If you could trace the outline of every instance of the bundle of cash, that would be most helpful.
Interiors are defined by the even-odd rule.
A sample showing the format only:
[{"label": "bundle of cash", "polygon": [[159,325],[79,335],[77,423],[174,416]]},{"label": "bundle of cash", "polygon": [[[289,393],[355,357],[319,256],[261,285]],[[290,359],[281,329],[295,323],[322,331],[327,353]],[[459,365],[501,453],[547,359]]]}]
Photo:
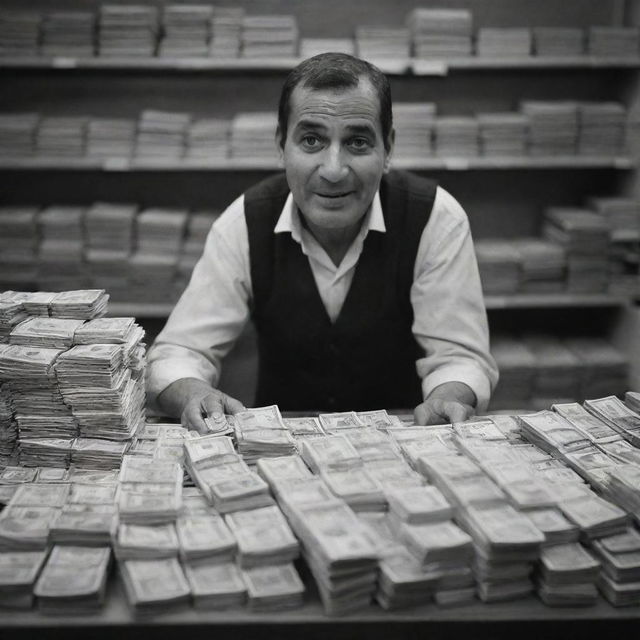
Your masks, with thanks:
[{"label": "bundle of cash", "polygon": [[0,607],[7,608],[30,609],[33,603],[33,588],[49,551],[6,551],[0,552]]},{"label": "bundle of cash", "polygon": [[69,481],[73,483],[93,483],[99,485],[116,485],[118,480],[119,470],[114,470],[106,471],[71,467],[69,470]]},{"label": "bundle of cash", "polygon": [[410,489],[423,486],[425,482],[424,478],[410,467],[407,463],[402,460],[374,460],[365,463],[364,467],[370,477],[380,485],[386,497],[390,492],[402,489]]},{"label": "bundle of cash", "polygon": [[299,544],[278,506],[273,505],[248,511],[237,511],[225,517],[226,522],[237,541],[239,566],[245,569],[261,566],[286,564],[296,559],[299,555]]},{"label": "bundle of cash", "polygon": [[75,440],[60,438],[31,438],[23,437],[21,432],[21,438],[19,444],[19,459],[21,464],[25,466],[39,466],[68,467],[71,459],[71,449]]},{"label": "bundle of cash", "polygon": [[27,468],[20,466],[7,465],[0,473],[0,486],[7,485],[21,485],[19,484],[34,482],[38,473],[38,468]]},{"label": "bundle of cash", "polygon": [[91,504],[69,503],[64,505],[50,527],[50,540],[53,544],[85,546],[109,546],[117,534],[117,508],[112,504]]},{"label": "bundle of cash", "polygon": [[629,515],[622,509],[604,499],[592,494],[572,500],[564,501],[559,505],[561,510],[568,519],[580,527],[582,537],[588,540],[615,534],[624,531],[628,526],[630,519]]},{"label": "bundle of cash", "polygon": [[210,27],[211,37],[209,47],[209,55],[214,57],[227,58],[237,58],[240,54],[242,39],[243,20],[245,9],[241,7],[222,7],[216,6],[211,20]]},{"label": "bundle of cash", "polygon": [[578,152],[587,155],[603,155],[614,156],[621,153],[624,148],[625,134],[627,115],[626,109],[622,104],[614,102],[593,102],[591,103],[580,103],[578,107],[580,123],[580,132],[578,146]]},{"label": "bundle of cash", "polygon": [[53,483],[49,484],[41,483],[29,483],[20,485],[9,504],[10,507],[17,506],[21,507],[34,506],[46,506],[58,508],[62,507],[66,501],[70,491],[70,485],[62,483],[57,484]]},{"label": "bundle of cash", "polygon": [[451,57],[468,56],[472,54],[472,11],[465,9],[444,9],[416,8],[407,14],[406,22],[411,31],[413,47],[413,55],[418,58],[435,58],[446,59]]},{"label": "bundle of cash", "polygon": [[175,524],[179,542],[179,553],[182,561],[193,565],[202,563],[207,564],[218,563],[225,564],[233,559],[237,546],[236,539],[222,517],[214,513],[201,512],[180,516]]},{"label": "bundle of cash", "polygon": [[174,524],[143,525],[120,523],[113,544],[115,554],[118,561],[133,559],[141,560],[146,559],[161,559],[178,557],[179,543]]},{"label": "bundle of cash", "polygon": [[3,9],[0,18],[0,55],[7,56],[37,56],[39,49],[40,30],[43,17],[43,13],[39,11],[14,9]]},{"label": "bundle of cash", "polygon": [[28,314],[24,308],[22,300],[16,299],[12,294],[13,292],[6,292],[0,295],[0,343],[8,342],[8,337],[14,327],[28,318]]},{"label": "bundle of cash", "polygon": [[537,593],[544,603],[550,606],[587,606],[596,604],[597,594],[595,583],[599,575],[600,563],[577,542],[544,547],[541,552],[537,585]]},{"label": "bundle of cash", "polygon": [[87,116],[69,116],[45,116],[41,118],[39,126],[37,130],[35,142],[36,153],[41,156],[48,156],[57,158],[62,157],[72,158],[84,156],[85,152]]},{"label": "bundle of cash", "polygon": [[[86,153],[88,157],[97,158],[109,158],[113,157],[128,158],[132,157],[136,133],[136,122],[134,118],[120,118],[92,116],[88,120],[86,135]],[[95,236],[91,234],[92,240]],[[112,234],[107,233],[107,237]]]},{"label": "bundle of cash", "polygon": [[360,422],[366,426],[373,427],[382,431],[388,431],[389,429],[402,428],[406,425],[398,415],[390,414],[384,409],[378,409],[374,410],[355,412]]},{"label": "bundle of cash", "polygon": [[468,479],[477,479],[485,477],[483,470],[469,458],[451,454],[447,456],[436,456],[424,455],[419,457],[417,461],[417,465],[420,472],[432,483],[439,487],[446,496],[446,486],[453,481],[458,481]]},{"label": "bundle of cash", "polygon": [[590,413],[578,403],[565,403],[563,404],[553,404],[551,408],[573,426],[577,430],[584,434],[592,443],[600,445],[614,442],[622,440],[622,436],[616,431],[597,417]]},{"label": "bundle of cash", "polygon": [[144,615],[152,614],[186,605],[189,600],[190,588],[177,557],[157,560],[126,560],[119,563],[120,574],[123,581],[128,602],[136,613]]},{"label": "bundle of cash", "polygon": [[247,588],[241,571],[233,562],[223,562],[214,564],[210,563],[193,565],[188,563],[184,564],[184,571],[190,587],[194,608],[203,610],[235,608],[245,604],[247,596]]},{"label": "bundle of cash", "polygon": [[522,156],[527,154],[528,119],[522,114],[511,112],[493,112],[491,113],[478,113],[477,116],[482,154],[488,156]]},{"label": "bundle of cash", "polygon": [[640,465],[629,463],[620,465],[613,469],[609,470],[606,485],[609,492],[613,500],[633,515],[636,521],[640,521]]},{"label": "bundle of cash", "polygon": [[[220,118],[201,118],[193,121],[187,131],[185,157],[187,159],[213,160],[218,159],[225,159],[229,154],[229,138],[231,126],[231,120]],[[211,220],[209,219],[209,228]]]},{"label": "bundle of cash", "polygon": [[387,493],[390,515],[402,522],[410,524],[430,524],[442,522],[449,520],[453,517],[453,507],[436,486],[426,486],[392,491]]},{"label": "bundle of cash", "polygon": [[451,521],[445,521],[429,524],[409,524],[405,522],[398,522],[396,531],[400,540],[405,544],[407,548],[423,565],[427,569],[437,570],[443,567],[450,568],[469,565],[473,557],[472,538]]},{"label": "bundle of cash", "polygon": [[287,456],[296,452],[295,441],[283,421],[277,405],[249,409],[235,414],[235,433],[237,450],[248,464],[255,462],[258,458]]},{"label": "bundle of cash", "polygon": [[599,444],[599,448],[607,455],[621,463],[629,463],[634,465],[640,467],[640,449],[621,439],[617,441]]},{"label": "bundle of cash", "polygon": [[355,447],[342,435],[306,440],[302,443],[301,454],[303,459],[312,471],[318,473],[323,469],[352,469],[362,466],[362,461]]},{"label": "bundle of cash", "polygon": [[574,542],[577,542],[580,534],[579,528],[568,520],[557,508],[544,508],[529,511],[526,515],[536,528],[544,534],[545,538],[544,546],[556,545]]},{"label": "bundle of cash", "polygon": [[343,432],[344,437],[353,445],[364,464],[380,461],[401,461],[401,455],[397,446],[385,433],[373,428],[366,428],[362,429],[348,429]]},{"label": "bundle of cash", "polygon": [[120,441],[116,442],[109,440],[94,438],[87,438],[79,437],[74,442],[71,449],[71,464],[80,467],[98,470],[102,470],[119,469],[130,444],[128,441]]},{"label": "bundle of cash", "polygon": [[164,6],[162,17],[163,37],[159,44],[158,55],[168,57],[203,57],[208,56],[209,26],[214,10],[211,5],[179,4],[169,4]]},{"label": "bundle of cash", "polygon": [[566,27],[535,27],[532,29],[533,35],[533,49],[536,56],[579,56],[584,54],[584,32],[582,28]]},{"label": "bundle of cash", "polygon": [[275,611],[302,606],[305,589],[304,585],[292,563],[280,565],[259,567],[246,569],[241,573],[247,588],[248,604],[250,611]]},{"label": "bundle of cash", "polygon": [[326,434],[321,425],[318,418],[310,416],[308,417],[293,417],[283,418],[284,425],[294,438],[298,446],[303,439],[308,438],[321,437],[326,435]]},{"label": "bundle of cash", "polygon": [[298,47],[298,28],[295,16],[291,15],[275,15],[252,15],[244,16],[242,20],[242,57],[278,57],[285,56],[292,57],[296,56]]},{"label": "bundle of cash", "polygon": [[353,429],[359,429],[367,425],[359,418],[357,413],[353,411],[344,412],[324,413],[318,415],[319,422],[326,434],[333,435],[338,435],[342,434],[346,431]]},{"label": "bundle of cash", "polygon": [[[137,204],[96,202],[87,209],[84,219],[86,245],[88,249],[99,249],[111,251],[121,251],[128,255],[133,247],[133,226],[138,208]],[[112,331],[117,327],[111,324],[106,327],[102,325],[96,325],[96,331],[99,335],[98,326]],[[102,340],[91,340],[96,343]],[[112,318],[115,322],[120,319]]]},{"label": "bundle of cash", "polygon": [[639,41],[640,35],[635,27],[595,26],[590,26],[587,31],[587,51],[591,56],[635,57],[638,55]]},{"label": "bundle of cash", "polygon": [[13,550],[42,550],[47,547],[50,527],[60,509],[48,506],[7,506],[0,514],[0,551]]},{"label": "bundle of cash", "polygon": [[34,594],[37,598],[40,611],[51,614],[70,613],[82,614],[99,609],[104,604],[107,578],[111,552],[110,547],[99,547],[63,546],[55,545],[39,577],[34,589]]},{"label": "bundle of cash", "polygon": [[106,312],[108,304],[109,296],[103,289],[88,289],[84,290],[74,290],[59,292],[50,303],[50,315],[54,318],[73,318],[89,320],[95,318],[103,316]]},{"label": "bundle of cash", "polygon": [[253,112],[249,113],[238,113],[233,117],[231,128],[230,149],[232,158],[241,158],[272,161],[276,157],[275,134],[277,126],[277,118],[275,113],[269,112]]},{"label": "bundle of cash", "polygon": [[280,480],[313,478],[314,476],[298,455],[293,455],[274,458],[263,458],[257,461],[257,473],[273,488],[275,483]]},{"label": "bundle of cash", "polygon": [[48,484],[53,483],[70,483],[70,470],[63,467],[42,467],[37,470],[35,482]]},{"label": "bundle of cash", "polygon": [[134,154],[136,158],[153,159],[169,159],[176,160],[184,156],[186,136],[191,120],[191,115],[187,113],[168,112],[148,109],[142,111],[138,120],[136,143]]},{"label": "bundle of cash", "polygon": [[142,210],[136,217],[137,244],[138,250],[147,254],[162,255],[167,254],[178,256],[186,229],[188,214],[187,209],[153,207]]},{"label": "bundle of cash", "polygon": [[11,396],[8,385],[0,383],[0,466],[6,465],[14,452],[16,446],[18,431],[10,401]]},{"label": "bundle of cash", "polygon": [[609,455],[599,447],[593,445],[571,453],[567,453],[564,457],[565,462],[578,474],[585,480],[595,487],[602,490],[604,487],[603,482],[608,476],[609,471],[620,464],[617,459]]},{"label": "bundle of cash", "polygon": [[306,505],[330,503],[332,504],[336,502],[336,498],[321,478],[315,476],[307,478],[285,478],[273,480],[270,484],[273,493],[277,496],[279,505],[290,521],[292,509],[298,505]]},{"label": "bundle of cash", "polygon": [[591,413],[597,417],[623,436],[627,440],[636,447],[640,447],[640,415],[631,409],[615,396],[604,397],[604,398],[585,400],[584,407]]},{"label": "bundle of cash", "polygon": [[183,486],[182,495],[182,508],[180,513],[180,517],[186,517],[206,515],[212,515],[217,516],[218,514],[209,503],[207,499],[200,489],[196,486]]},{"label": "bundle of cash", "polygon": [[181,509],[183,471],[180,465],[174,461],[130,456],[125,456],[120,470],[118,503],[119,515],[121,523],[140,524],[162,524],[175,522]]},{"label": "bundle of cash", "polygon": [[532,34],[530,29],[526,28],[494,28],[483,27],[478,30],[476,37],[476,55],[483,57],[493,57],[502,58],[530,56],[532,45]]},{"label": "bundle of cash", "polygon": [[381,65],[389,59],[408,59],[410,55],[410,32],[407,28],[371,26],[357,25],[355,31],[355,45],[357,56],[368,61]]},{"label": "bundle of cash", "polygon": [[117,479],[108,478],[102,479],[95,477],[95,472],[88,475],[71,474],[71,487],[66,506],[87,506],[114,507],[117,496]]},{"label": "bundle of cash", "polygon": [[549,453],[563,456],[567,453],[574,452],[589,447],[591,443],[588,437],[560,415],[551,411],[546,410],[531,414],[519,416],[523,433],[532,443]]},{"label": "bundle of cash", "polygon": [[323,469],[320,474],[333,494],[344,501],[355,511],[384,511],[387,505],[387,501],[381,486],[373,479],[362,466],[350,469]]},{"label": "bundle of cash", "polygon": [[100,56],[118,57],[153,56],[155,52],[157,38],[159,31],[158,8],[154,6],[137,5],[129,4],[125,5],[107,4],[100,4],[98,34],[98,48]]},{"label": "bundle of cash", "polygon": [[577,103],[566,101],[543,101],[525,100],[520,103],[520,111],[529,119],[529,153],[535,156],[554,155],[575,155],[579,129]]},{"label": "bundle of cash", "polygon": [[479,126],[477,118],[473,116],[440,116],[435,119],[435,147],[437,156],[473,157],[479,155]]},{"label": "bundle of cash", "polygon": [[609,602],[615,606],[624,606],[640,604],[640,533],[635,529],[629,528],[625,532],[612,536],[603,537],[592,542],[592,549],[602,564],[602,571],[598,584],[600,591]]},{"label": "bundle of cash", "polygon": [[94,55],[94,43],[93,39],[95,28],[96,17],[93,11],[79,11],[54,11],[45,13],[42,25],[42,31],[41,54],[47,56],[90,57]]}]

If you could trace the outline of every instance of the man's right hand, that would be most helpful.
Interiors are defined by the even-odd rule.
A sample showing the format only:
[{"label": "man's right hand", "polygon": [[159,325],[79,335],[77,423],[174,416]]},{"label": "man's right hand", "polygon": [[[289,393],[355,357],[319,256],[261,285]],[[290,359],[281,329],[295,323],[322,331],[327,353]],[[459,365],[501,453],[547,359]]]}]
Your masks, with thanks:
[{"label": "man's right hand", "polygon": [[212,387],[204,381],[193,378],[186,378],[175,381],[158,396],[158,406],[169,415],[175,418],[179,417],[183,426],[189,429],[197,430],[201,434],[208,434],[210,430],[203,419],[208,416],[215,422],[223,422],[225,413],[234,414],[245,409],[244,405],[239,401]]}]

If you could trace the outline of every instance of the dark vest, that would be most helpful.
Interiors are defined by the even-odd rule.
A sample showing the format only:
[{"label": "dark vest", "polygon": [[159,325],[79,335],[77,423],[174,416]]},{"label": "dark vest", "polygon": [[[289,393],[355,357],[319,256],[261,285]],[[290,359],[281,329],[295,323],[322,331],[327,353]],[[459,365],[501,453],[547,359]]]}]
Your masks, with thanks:
[{"label": "dark vest", "polygon": [[421,387],[414,363],[425,354],[412,335],[413,311],[410,300],[415,259],[422,232],[429,218],[435,195],[436,183],[402,172],[391,172],[382,178],[380,193],[386,233],[369,231],[348,294],[336,322],[332,323],[321,300],[308,260],[290,234],[273,232],[289,192],[284,174],[271,177],[249,189],[245,195],[245,213],[248,230],[252,284],[254,299],[252,314],[258,337],[259,363],[256,406],[278,404],[282,410],[315,410],[336,411],[384,408],[412,408],[422,401]]}]

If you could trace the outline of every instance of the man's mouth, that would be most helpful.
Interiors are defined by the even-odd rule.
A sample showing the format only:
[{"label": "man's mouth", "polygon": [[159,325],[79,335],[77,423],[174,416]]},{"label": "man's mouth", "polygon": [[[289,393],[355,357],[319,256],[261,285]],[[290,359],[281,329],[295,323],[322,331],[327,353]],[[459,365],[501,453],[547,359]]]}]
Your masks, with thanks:
[{"label": "man's mouth", "polygon": [[345,192],[329,193],[317,192],[317,195],[324,198],[333,198],[335,199],[347,196],[352,192],[349,191],[343,191]]}]

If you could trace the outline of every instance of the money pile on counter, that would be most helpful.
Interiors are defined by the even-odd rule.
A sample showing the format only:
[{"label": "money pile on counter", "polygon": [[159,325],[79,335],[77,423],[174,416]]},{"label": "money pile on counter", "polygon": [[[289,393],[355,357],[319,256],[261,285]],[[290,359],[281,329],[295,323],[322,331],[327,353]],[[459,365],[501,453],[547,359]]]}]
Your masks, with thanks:
[{"label": "money pile on counter", "polygon": [[[384,411],[349,412],[297,418],[283,417],[276,406],[249,409],[219,421],[207,420],[211,432],[201,436],[176,424],[144,423],[127,443],[120,467],[95,469],[100,456],[72,461],[68,468],[55,458],[30,458],[24,465],[8,465],[0,475],[0,501],[7,505],[0,514],[0,602],[7,607],[37,607],[44,613],[91,611],[103,605],[112,555],[132,611],[139,617],[187,606],[210,609],[246,606],[256,612],[300,607],[304,602],[306,576],[312,575],[327,615],[341,615],[377,604],[387,610],[424,605],[450,606],[517,599],[535,594],[549,606],[594,605],[600,592],[613,606],[640,604],[640,413],[640,394],[627,392],[624,402],[615,396],[562,404],[532,414],[483,416],[461,423],[424,427],[411,425]],[[116,442],[102,435],[105,447]],[[1,424],[6,428],[10,404]]]}]

